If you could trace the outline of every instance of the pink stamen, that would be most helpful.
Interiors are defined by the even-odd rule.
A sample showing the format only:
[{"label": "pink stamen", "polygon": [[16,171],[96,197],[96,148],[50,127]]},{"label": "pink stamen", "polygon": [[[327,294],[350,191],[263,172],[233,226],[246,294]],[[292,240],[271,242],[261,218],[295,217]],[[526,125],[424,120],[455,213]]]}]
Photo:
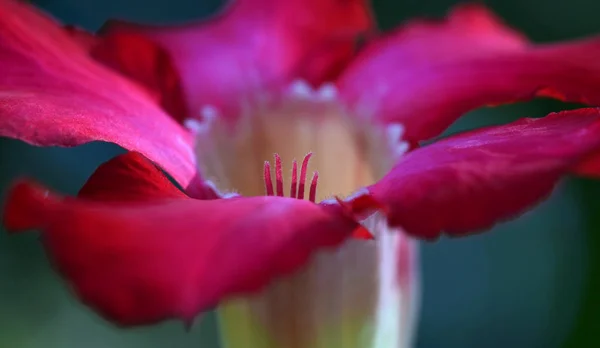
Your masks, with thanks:
[{"label": "pink stamen", "polygon": [[[271,166],[269,161],[264,161],[264,178],[266,194],[268,196],[272,196],[276,195],[282,197],[284,196],[283,187],[284,182],[283,177],[282,161],[279,155],[275,153],[275,167],[276,187],[274,191],[271,170]],[[295,159],[292,163],[292,175],[290,191],[290,198],[304,199],[306,179],[308,170],[309,161],[313,153],[308,153],[304,158],[301,166],[300,175],[300,180],[298,180],[298,164]],[[309,191],[309,199],[312,203],[316,201],[316,192],[318,180],[318,172],[315,171],[311,180]]]},{"label": "pink stamen", "polygon": [[275,160],[276,186],[276,190],[277,196],[283,197],[283,179],[282,166],[282,162],[280,156],[277,154],[275,154]]},{"label": "pink stamen", "polygon": [[297,172],[297,161],[293,159],[292,166],[292,181],[290,191],[290,197],[292,198],[296,198],[298,181]]},{"label": "pink stamen", "polygon": [[264,166],[264,177],[266,193],[267,196],[273,196],[274,194],[272,180],[270,167],[270,163],[267,161],[265,161]]},{"label": "pink stamen", "polygon": [[317,171],[316,170],[313,174],[313,176],[311,182],[309,194],[309,201],[313,202],[313,204],[316,200],[316,191],[318,179],[318,175],[319,176]]},{"label": "pink stamen", "polygon": [[309,161],[312,155],[312,152],[309,152],[304,158],[302,164],[300,178],[298,193],[297,199],[302,199],[304,198],[305,188],[305,184],[306,180]]}]

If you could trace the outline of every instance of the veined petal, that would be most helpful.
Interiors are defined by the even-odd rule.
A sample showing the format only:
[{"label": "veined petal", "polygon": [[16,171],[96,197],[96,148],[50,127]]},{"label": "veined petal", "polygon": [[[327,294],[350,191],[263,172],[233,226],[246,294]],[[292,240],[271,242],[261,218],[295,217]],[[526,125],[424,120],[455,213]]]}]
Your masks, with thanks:
[{"label": "veined petal", "polygon": [[356,222],[339,211],[301,200],[278,197],[262,197],[204,200],[192,199],[178,192],[153,164],[141,162],[140,154],[129,153],[116,158],[99,168],[86,185],[78,198],[62,198],[31,182],[22,182],[16,185],[9,194],[4,216],[4,224],[9,230],[16,231],[35,228],[42,231],[43,241],[51,260],[82,301],[109,319],[121,325],[143,325],[170,318],[178,318],[189,324],[198,313],[211,308],[224,299],[259,290],[276,277],[291,272],[306,262],[311,254],[321,248],[338,245],[353,233]]},{"label": "veined petal", "polygon": [[438,135],[464,113],[479,107],[530,99],[536,96],[554,97],[563,100],[600,105],[600,94],[597,87],[600,83],[600,38],[596,37],[578,41],[548,44],[532,44],[521,35],[507,27],[489,11],[480,5],[463,5],[453,10],[444,22],[416,21],[410,22],[368,46],[348,68],[339,81],[340,94],[347,102],[383,122],[398,122],[404,125],[406,130],[404,138],[413,144]]},{"label": "veined petal", "polygon": [[169,53],[181,77],[190,115],[198,113],[204,105],[215,106],[228,115],[239,110],[241,103],[260,97],[263,90],[278,91],[296,79],[303,79],[317,85],[336,76],[353,56],[359,36],[374,29],[374,21],[366,0],[341,1],[337,0],[239,0],[233,2],[218,15],[206,21],[179,27],[151,27],[119,22],[109,22],[100,32],[116,36],[134,33],[142,34],[153,40]]},{"label": "veined petal", "polygon": [[113,142],[127,149],[139,151],[165,169],[182,185],[186,186],[196,173],[191,134],[175,122],[156,105],[149,95],[135,85],[93,61],[88,54],[88,49],[85,38],[61,28],[51,19],[23,2],[4,0],[0,2],[0,63],[2,70],[0,77],[0,135],[19,139],[34,145],[45,146],[74,146],[93,141]]},{"label": "veined petal", "polygon": [[507,125],[485,128],[453,136],[406,154],[382,180],[368,188],[373,198],[381,204],[391,226],[400,226],[411,235],[428,239],[438,238],[443,232],[453,235],[461,235],[485,229],[500,221],[517,216],[533,206],[550,194],[557,181],[564,175],[577,170],[581,163],[596,159],[600,146],[600,109],[590,108],[551,114],[540,119],[523,119]]}]

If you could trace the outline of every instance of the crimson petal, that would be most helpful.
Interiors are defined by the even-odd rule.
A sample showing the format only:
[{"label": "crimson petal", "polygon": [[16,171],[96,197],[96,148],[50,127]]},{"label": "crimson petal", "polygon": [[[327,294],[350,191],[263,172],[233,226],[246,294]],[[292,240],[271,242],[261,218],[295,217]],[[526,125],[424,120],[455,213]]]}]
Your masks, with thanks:
[{"label": "crimson petal", "polygon": [[306,262],[307,258],[318,249],[337,245],[350,236],[357,225],[353,220],[335,210],[306,201],[279,197],[260,197],[213,200],[196,200],[183,195],[162,176],[160,171],[137,153],[128,153],[106,163],[93,175],[77,198],[62,198],[33,183],[21,182],[14,187],[9,195],[3,221],[9,230],[16,231],[35,228],[42,230],[44,244],[53,263],[83,301],[109,319],[121,325],[135,325],[150,324],[167,318],[179,318],[189,324],[199,312],[210,309],[223,299],[258,290],[275,277],[291,272]]},{"label": "crimson petal", "polygon": [[[338,74],[354,55],[359,36],[373,30],[375,24],[366,0],[285,0],[239,0],[234,2],[218,15],[203,22],[177,27],[152,27],[114,21],[106,24],[101,33],[114,36],[133,34],[142,34],[153,40],[169,53],[181,77],[188,106],[189,115],[194,116],[206,105],[215,106],[227,115],[239,112],[240,103],[264,97],[259,93],[266,91],[279,91],[295,79],[304,79],[316,85],[331,79]],[[125,49],[127,42],[123,41],[121,46]]]},{"label": "crimson petal", "polygon": [[428,239],[438,238],[443,231],[454,236],[486,229],[499,221],[514,217],[537,203],[550,194],[557,181],[564,175],[577,170],[581,163],[596,159],[600,146],[600,109],[590,108],[552,114],[540,119],[523,119],[507,125],[485,128],[453,136],[406,154],[382,180],[368,188],[373,198],[381,204],[391,226],[400,226],[411,235]]},{"label": "crimson petal", "polygon": [[430,21],[412,21],[368,46],[348,68],[339,81],[341,95],[349,104],[360,108],[367,113],[384,122],[399,122],[405,126],[407,140],[413,144],[437,136],[464,113],[479,107],[530,99],[536,96],[554,97],[563,100],[600,105],[600,94],[597,87],[600,83],[600,38],[596,37],[580,41],[538,45],[530,43],[520,34],[503,25],[501,21],[481,5],[474,4],[457,7],[444,22]]},{"label": "crimson petal", "polygon": [[148,38],[142,35],[134,33],[120,33],[114,35],[110,33],[96,39],[95,45],[90,48],[90,54],[96,59],[144,87],[169,115],[180,121],[184,120],[189,114],[185,102],[179,74],[167,52]]},{"label": "crimson petal", "polygon": [[78,193],[78,197],[96,201],[117,202],[136,202],[154,199],[179,198],[189,198],[172,184],[161,170],[141,154],[136,152],[129,152],[99,166]]},{"label": "crimson petal", "polygon": [[0,135],[19,139],[34,145],[47,146],[74,146],[93,141],[113,142],[127,149],[139,151],[165,169],[181,184],[186,186],[196,174],[191,134],[175,122],[156,105],[152,99],[137,86],[93,61],[88,54],[88,46],[94,44],[74,32],[60,28],[53,20],[24,3],[10,0],[2,0],[0,4],[0,64],[3,69],[0,75]]}]

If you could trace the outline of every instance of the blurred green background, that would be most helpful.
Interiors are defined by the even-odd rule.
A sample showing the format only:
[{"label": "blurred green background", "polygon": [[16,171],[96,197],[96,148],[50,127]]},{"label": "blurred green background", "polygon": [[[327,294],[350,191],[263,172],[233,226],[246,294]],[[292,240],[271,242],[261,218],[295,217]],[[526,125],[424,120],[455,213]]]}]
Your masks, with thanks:
[{"label": "blurred green background", "polygon": [[[435,243],[421,244],[423,291],[417,348],[447,348],[512,347],[517,348],[600,347],[600,235],[600,194],[600,183],[581,179],[567,179],[546,203],[519,219],[502,225],[485,234],[463,239],[444,239]],[[102,320],[72,299],[64,286],[51,271],[35,234],[8,237],[3,230],[0,234],[0,347],[12,348],[189,347],[218,347],[214,318],[208,314],[187,334],[180,323],[167,323],[150,328],[121,330]],[[0,187],[4,196],[6,186],[17,177],[25,175],[34,177],[60,191],[74,194],[99,164],[123,150],[113,145],[96,143],[71,149],[35,148],[13,140],[0,139]],[[84,2],[80,0],[39,0],[34,2],[63,21],[95,31],[108,17],[153,23],[173,23],[203,18],[219,8],[220,0],[109,0]],[[598,15],[600,3],[586,0],[499,0],[484,2],[508,22],[539,43],[585,36],[600,31]],[[502,123],[524,116],[540,116],[549,112],[575,106],[544,100],[476,111],[468,115],[452,128],[451,132],[492,123]],[[390,28],[413,16],[442,16],[457,0],[379,0],[374,3],[382,28]]]}]

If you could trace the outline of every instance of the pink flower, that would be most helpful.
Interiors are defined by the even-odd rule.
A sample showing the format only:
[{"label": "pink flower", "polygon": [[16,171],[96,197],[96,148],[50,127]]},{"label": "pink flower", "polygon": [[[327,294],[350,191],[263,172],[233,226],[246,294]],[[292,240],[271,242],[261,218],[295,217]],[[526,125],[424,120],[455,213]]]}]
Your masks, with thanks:
[{"label": "pink flower", "polygon": [[[545,198],[564,174],[597,175],[600,144],[600,108],[580,109],[467,132],[419,148],[419,142],[440,135],[455,119],[474,108],[543,96],[593,104],[600,102],[600,38],[538,46],[506,27],[486,9],[475,5],[457,7],[444,21],[412,21],[390,33],[376,35],[368,5],[362,0],[239,0],[207,22],[176,28],[150,28],[111,22],[96,36],[72,27],[62,27],[27,5],[10,0],[0,2],[0,65],[6,73],[0,75],[0,134],[42,146],[74,146],[96,140],[113,142],[131,151],[100,166],[75,198],[62,197],[29,180],[15,184],[6,203],[4,223],[10,231],[40,229],[51,260],[82,301],[119,325],[141,325],[177,317],[189,324],[198,314],[219,304],[225,343],[236,348],[242,343],[256,347],[410,347],[417,308],[416,238],[434,239],[445,233],[456,236],[485,230],[499,221],[515,217]],[[360,37],[369,39],[363,50],[355,50]],[[171,175],[185,190],[178,189],[159,168]]]}]

